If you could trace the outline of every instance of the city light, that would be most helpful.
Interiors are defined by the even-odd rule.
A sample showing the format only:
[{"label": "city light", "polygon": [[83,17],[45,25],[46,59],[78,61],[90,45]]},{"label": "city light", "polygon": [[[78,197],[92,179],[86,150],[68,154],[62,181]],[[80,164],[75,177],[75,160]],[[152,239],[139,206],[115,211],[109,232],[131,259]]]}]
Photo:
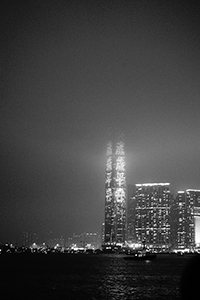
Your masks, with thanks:
[{"label": "city light", "polygon": [[142,184],[134,184],[138,187],[149,186],[166,186],[171,184],[169,183],[144,183]]}]

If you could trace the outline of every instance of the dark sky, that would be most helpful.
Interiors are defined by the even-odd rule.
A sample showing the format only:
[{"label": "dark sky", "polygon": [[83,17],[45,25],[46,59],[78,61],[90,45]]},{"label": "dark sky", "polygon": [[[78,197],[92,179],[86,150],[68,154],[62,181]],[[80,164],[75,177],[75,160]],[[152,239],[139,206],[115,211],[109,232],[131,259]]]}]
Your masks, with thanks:
[{"label": "dark sky", "polygon": [[189,188],[200,188],[200,28],[199,19],[200,11],[193,1],[135,0],[125,1],[40,1],[12,1],[6,0],[1,8],[1,72],[0,131],[1,135],[0,170],[1,191],[0,200],[0,242],[20,240],[23,231],[35,232],[44,237],[51,229],[56,236],[62,235],[68,236],[75,232],[100,231],[104,215],[104,203],[106,147],[110,127],[120,129],[125,134],[127,171],[127,182],[131,184],[149,182],[170,182],[172,191]]}]

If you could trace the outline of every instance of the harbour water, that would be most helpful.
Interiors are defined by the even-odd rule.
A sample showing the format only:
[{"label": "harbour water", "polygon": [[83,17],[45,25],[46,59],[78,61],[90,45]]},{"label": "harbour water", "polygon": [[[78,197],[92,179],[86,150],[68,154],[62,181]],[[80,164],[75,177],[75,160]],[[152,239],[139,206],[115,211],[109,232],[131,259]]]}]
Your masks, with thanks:
[{"label": "harbour water", "polygon": [[77,254],[70,255],[66,254],[52,255],[37,255],[10,254],[12,255],[0,255],[1,271],[1,285],[8,298],[13,297],[16,299],[44,299],[55,300],[62,299],[77,300],[81,299],[102,300],[126,300],[130,299],[137,300],[157,299],[162,300],[171,300],[180,299],[179,290],[179,285],[181,274],[189,258],[175,255],[159,255],[155,261],[125,261],[122,254],[107,254],[91,255]]}]

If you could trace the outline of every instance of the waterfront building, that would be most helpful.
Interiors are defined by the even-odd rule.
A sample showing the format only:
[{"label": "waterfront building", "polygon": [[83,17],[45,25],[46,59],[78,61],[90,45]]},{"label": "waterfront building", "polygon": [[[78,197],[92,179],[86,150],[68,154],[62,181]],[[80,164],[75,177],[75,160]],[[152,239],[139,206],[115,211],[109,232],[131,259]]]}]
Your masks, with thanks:
[{"label": "waterfront building", "polygon": [[187,216],[187,233],[186,231],[187,239],[187,247],[192,248],[195,246],[199,246],[200,242],[200,190],[192,189],[187,189],[186,192],[186,196]]},{"label": "waterfront building", "polygon": [[123,137],[120,133],[118,136],[112,137],[108,144],[107,149],[106,170],[105,193],[105,223],[104,244],[107,245],[123,244],[125,242],[126,222],[126,182],[125,159],[125,155]]},{"label": "waterfront building", "polygon": [[170,183],[146,183],[144,184],[136,184],[136,188],[135,199],[136,202],[135,207],[135,236],[138,243],[144,243],[150,248],[154,249],[158,251],[167,251],[170,246],[170,202],[171,198],[170,189]]},{"label": "waterfront building", "polygon": [[101,234],[101,245],[104,244],[105,236],[105,223],[102,223]]},{"label": "waterfront building", "polygon": [[173,203],[171,211],[172,239],[171,237],[172,243],[172,247],[175,249],[182,250],[186,249],[193,250],[195,247],[200,246],[200,190],[192,189],[188,189],[185,191],[178,191],[176,198]]},{"label": "waterfront building", "polygon": [[187,248],[187,212],[186,199],[186,195],[185,191],[178,191],[178,193],[175,200],[174,199],[172,204],[171,211],[171,236],[172,248],[177,249],[183,249]]},{"label": "waterfront building", "polygon": [[78,234],[74,233],[72,237],[68,237],[66,240],[66,242],[65,246],[68,248],[73,248],[89,249],[96,249],[100,248],[101,244],[101,236],[100,234],[96,232],[95,233],[87,232],[83,232],[85,233]]},{"label": "waterfront building", "polygon": [[132,243],[136,242],[135,237],[135,208],[136,204],[135,195],[135,185],[128,185],[127,188],[127,226],[126,241],[130,243]]}]

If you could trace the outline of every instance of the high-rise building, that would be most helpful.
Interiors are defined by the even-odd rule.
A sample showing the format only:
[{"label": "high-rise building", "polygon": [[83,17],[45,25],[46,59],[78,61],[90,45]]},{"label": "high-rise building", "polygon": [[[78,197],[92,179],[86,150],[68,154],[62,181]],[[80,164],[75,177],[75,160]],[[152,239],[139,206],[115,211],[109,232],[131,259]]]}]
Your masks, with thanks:
[{"label": "high-rise building", "polygon": [[126,240],[131,243],[136,242],[135,237],[135,209],[136,205],[135,196],[135,185],[130,185],[130,183],[127,187],[127,227]]},{"label": "high-rise building", "polygon": [[188,248],[192,248],[196,245],[200,244],[200,190],[191,189],[187,189],[186,192],[186,196],[187,216],[187,233],[186,231],[187,239],[187,246]]},{"label": "high-rise building", "polygon": [[170,183],[148,183],[146,184],[136,184],[136,188],[135,199],[136,203],[135,212],[135,234],[137,242],[141,243],[145,242],[148,247],[156,249],[159,251],[165,251],[169,249],[170,245],[170,203],[171,196],[170,191]]},{"label": "high-rise building", "polygon": [[124,144],[122,135],[118,135],[110,140],[107,147],[106,173],[105,190],[105,225],[104,244],[117,244],[125,242],[126,220],[126,178],[125,161],[125,157]]},{"label": "high-rise building", "polygon": [[187,191],[179,191],[177,196],[172,206],[172,245],[174,249],[192,249],[196,246],[200,246],[200,190],[190,189],[185,190]]},{"label": "high-rise building", "polygon": [[175,200],[173,200],[173,203],[171,209],[171,237],[172,247],[175,249],[185,249],[187,246],[187,212],[186,199],[186,195],[185,191],[178,191],[178,193]]}]

